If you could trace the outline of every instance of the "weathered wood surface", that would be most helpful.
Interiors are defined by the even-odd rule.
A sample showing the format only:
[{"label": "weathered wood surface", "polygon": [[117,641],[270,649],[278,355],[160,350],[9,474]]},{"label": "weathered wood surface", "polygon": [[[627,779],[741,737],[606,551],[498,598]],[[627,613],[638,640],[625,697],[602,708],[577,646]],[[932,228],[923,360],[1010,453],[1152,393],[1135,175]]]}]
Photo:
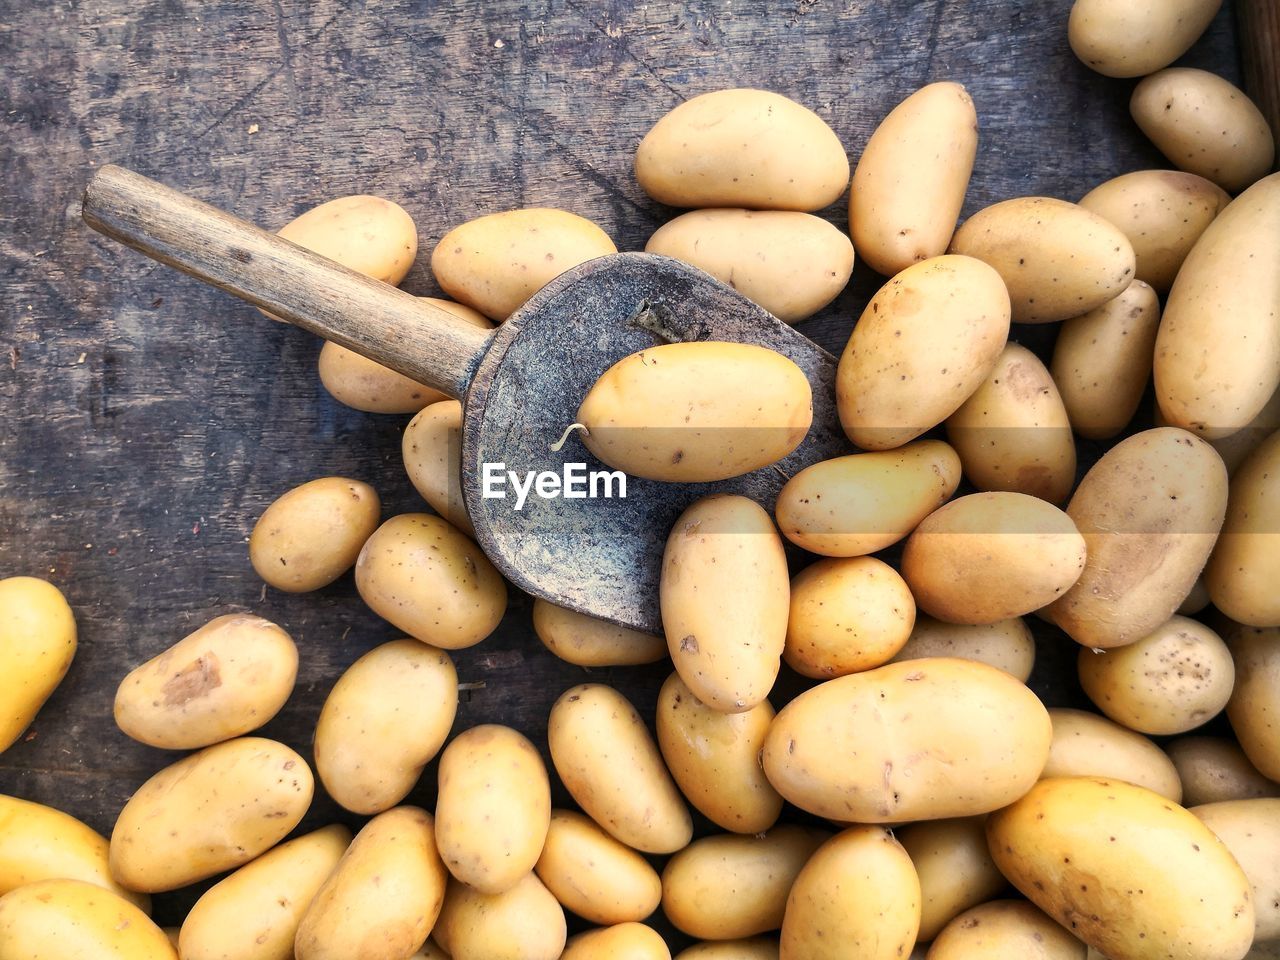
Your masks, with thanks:
[{"label": "weathered wood surface", "polygon": [[[830,121],[854,157],[887,109],[925,81],[950,78],[967,84],[979,106],[982,144],[965,212],[1009,196],[1035,193],[1075,199],[1103,178],[1162,162],[1127,117],[1128,83],[1095,76],[1073,59],[1064,36],[1069,0],[923,0],[885,4],[866,0],[611,3],[450,0],[438,3],[232,0],[218,3],[0,0],[0,72],[4,86],[4,143],[0,160],[0,575],[41,574],[65,589],[78,616],[82,647],[70,674],[22,742],[0,757],[0,790],[56,804],[106,832],[131,790],[173,757],[129,741],[110,722],[114,687],[127,669],[218,613],[244,608],[282,623],[297,639],[303,656],[298,688],[284,712],[263,731],[305,751],[326,689],[360,652],[397,634],[363,608],[348,577],[312,596],[265,591],[248,564],[245,540],[259,511],[288,486],[327,473],[374,482],[390,513],[422,508],[398,461],[403,418],[358,414],[331,401],[314,376],[318,340],[90,233],[78,220],[77,199],[93,166],[119,162],[274,229],[317,201],[367,191],[400,201],[419,222],[422,254],[403,287],[416,294],[436,293],[426,256],[443,231],[477,214],[523,205],[559,205],[597,220],[624,249],[637,249],[670,213],[641,194],[630,173],[633,148],[651,123],[682,98],[721,86],[748,85],[775,89],[811,106]],[[532,636],[527,601],[517,596],[497,635],[457,657],[461,679],[485,685],[465,695],[458,724],[500,719],[542,740],[548,706],[563,689],[589,675],[553,659]],[[802,330],[837,352],[876,279],[860,267],[848,292]],[[1074,698],[1073,648],[1046,629],[1034,686],[1052,702]],[[1185,61],[1239,79],[1232,11],[1228,7]],[[651,711],[664,667],[592,671]],[[176,923],[191,892],[157,897],[157,918]],[[345,817],[321,796],[306,825]],[[411,799],[432,803],[434,767]],[[1040,348],[1050,332],[1017,331]],[[826,213],[843,228],[840,205]]]}]

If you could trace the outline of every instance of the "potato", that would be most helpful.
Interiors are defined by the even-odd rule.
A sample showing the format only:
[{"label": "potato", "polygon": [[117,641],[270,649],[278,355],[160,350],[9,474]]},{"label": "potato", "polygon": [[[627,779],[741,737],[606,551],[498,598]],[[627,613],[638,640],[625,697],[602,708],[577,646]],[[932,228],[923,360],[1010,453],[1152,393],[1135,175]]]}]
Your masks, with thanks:
[{"label": "potato", "polygon": [[907,97],[886,116],[869,139],[854,171],[849,200],[849,223],[855,246],[866,263],[879,273],[893,276],[916,262],[945,254],[960,214],[976,154],[979,127],[973,102],[963,85],[941,82],[929,84]]},{"label": "potato", "polygon": [[461,481],[461,403],[453,400],[444,400],[425,407],[413,418],[405,429],[402,440],[402,458],[407,475],[415,488],[434,510],[456,528],[473,538],[474,531],[463,500]]},{"label": "potato", "polygon": [[640,854],[611,837],[585,815],[567,810],[553,810],[545,843],[536,866],[537,876],[565,908],[593,923],[609,925],[646,919],[657,908],[661,900],[662,888],[658,874]]},{"label": "potato", "polygon": [[1086,694],[1107,716],[1133,730],[1148,734],[1163,735],[1182,733],[1202,725],[1222,711],[1230,697],[1235,679],[1231,655],[1222,639],[1210,629],[1193,620],[1176,615],[1151,634],[1123,647],[1098,652],[1082,647],[1078,656],[1080,682]]},{"label": "potato", "polygon": [[703,341],[664,344],[635,353],[613,364],[594,384],[578,408],[577,421],[586,428],[582,435],[584,445],[605,464],[646,479],[685,483],[724,480],[760,469],[787,457],[804,440],[812,421],[812,392],[805,374],[793,361],[771,350],[748,344]]},{"label": "potato", "polygon": [[676,956],[676,960],[779,960],[779,942],[773,938],[760,937],[741,940],[706,942],[696,944],[686,949]]},{"label": "potato", "polygon": [[211,746],[171,764],[148,779],[130,798],[118,817],[110,840],[109,861],[113,878],[127,888],[147,893],[172,890],[246,863],[277,844],[297,825],[312,801],[313,775],[302,757],[282,743],[257,737],[243,737]]},{"label": "potato", "polygon": [[360,595],[373,612],[422,642],[451,651],[475,645],[492,633],[505,613],[507,601],[506,584],[477,545],[440,517],[422,513],[397,515],[383,523],[366,542],[356,563],[355,582]]},{"label": "potato", "polygon": [[1035,660],[1035,641],[1030,630],[1021,618],[1013,618],[982,625],[952,624],[919,614],[907,643],[890,662],[897,662],[934,657],[950,657],[981,662],[1001,670],[1025,683],[1031,675]]},{"label": "potato", "polygon": [[816,211],[837,200],[849,182],[849,163],[836,133],[819,116],[792,100],[772,92],[750,89],[725,89],[693,97],[664,115],[641,140],[635,158],[635,173],[640,186],[658,202],[678,207],[742,207],[758,209]]},{"label": "potato", "polygon": [[786,323],[795,323],[814,314],[832,301],[844,289],[854,266],[854,248],[848,237],[821,218],[796,211],[756,211],[741,209],[707,209],[688,212],[661,226],[647,241],[645,252],[676,258],[700,269],[728,285]]},{"label": "potato", "polygon": [[692,836],[692,820],[651,736],[634,707],[618,691],[601,684],[583,684],[568,689],[553,705],[548,722],[548,742],[553,763],[565,787],[587,814],[616,839],[645,853],[670,853],[685,847]]},{"label": "potato", "polygon": [[1211,602],[1207,588],[1204,583],[1203,573],[1197,579],[1191,590],[1175,612],[1185,616],[1193,616],[1202,612]]},{"label": "potato", "polygon": [[792,669],[809,678],[827,679],[880,666],[893,658],[908,640],[915,620],[915,602],[903,578],[889,565],[873,557],[827,558],[804,568],[792,581],[789,621],[783,658]]},{"label": "potato", "polygon": [[921,909],[920,886],[909,856],[888,830],[864,826],[848,829],[829,840],[813,854],[798,875],[787,899],[780,941],[780,960],[834,960],[857,956],[866,960],[900,960],[910,951],[916,939]]},{"label": "potato", "polygon": [[550,787],[546,769],[534,745],[520,733],[506,726],[487,724],[469,728],[452,741],[440,757],[435,839],[443,861],[454,877],[483,894],[500,894],[512,889],[537,863],[548,831],[551,808]]},{"label": "potato", "polygon": [[1183,736],[1167,744],[1165,750],[1176,768],[1183,787],[1183,803],[1188,806],[1218,802],[1280,796],[1280,784],[1267,779],[1255,769],[1237,743],[1227,738],[1203,736]]},{"label": "potato", "polygon": [[1057,504],[1068,497],[1075,480],[1076,454],[1069,416],[1052,376],[1035,354],[1021,345],[1009,343],[982,384],[946,421],[947,437],[960,458],[965,475],[978,490],[1019,492]]},{"label": "potato", "polygon": [[662,874],[662,903],[664,915],[680,930],[696,938],[719,940],[741,938],[778,929],[782,924],[787,894],[794,880],[810,857],[831,835],[824,831],[786,824],[759,835],[711,835],[696,840],[669,860]]},{"label": "potato", "polygon": [[414,262],[418,244],[416,227],[408,213],[394,202],[375,196],[355,195],[336,198],[308,210],[278,230],[279,236],[357,272],[394,286],[403,280]]},{"label": "potato", "polygon": [[976,390],[994,366],[1008,338],[1010,313],[1009,296],[997,272],[971,257],[943,256],[921,261],[898,273],[874,295],[852,332],[839,361],[836,382],[838,414],[845,432],[858,448],[887,451],[907,443],[946,419]]},{"label": "potato", "polygon": [[1144,787],[1177,803],[1182,802],[1182,786],[1177,769],[1167,755],[1150,740],[1106,718],[1080,710],[1064,708],[1049,708],[1053,729],[1053,738],[1048,759],[1041,778],[1077,777],[1086,776],[1117,779]]},{"label": "potato", "polygon": [[587,931],[570,938],[560,960],[670,960],[671,955],[662,937],[650,927],[636,922],[628,922],[605,928]]},{"label": "potato", "polygon": [[984,624],[1016,617],[1041,608],[1069,589],[1085,568],[1086,544],[1068,515],[1047,502],[1018,492],[972,494],[948,503],[926,518],[908,539],[902,555],[901,571],[920,609],[937,618],[955,623]]},{"label": "potato", "polygon": [[0,956],[7,960],[177,960],[178,955],[163,932],[137,906],[98,885],[71,879],[48,879],[18,887],[0,898]]},{"label": "potato", "polygon": [[1280,799],[1247,799],[1198,806],[1190,810],[1224,843],[1244,872],[1252,888],[1256,917],[1255,940],[1268,941],[1280,939]]},{"label": "potato", "polygon": [[849,455],[815,463],[795,474],[782,488],[776,502],[776,521],[785,538],[803,549],[826,556],[843,557],[863,555],[881,550],[908,535],[927,515],[950,499],[961,479],[960,460],[948,445],[935,439],[912,442],[896,450]]},{"label": "potato", "polygon": [[1280,248],[1280,173],[1262,180],[1231,203],[1205,230],[1182,266],[1168,298],[1156,342],[1154,379],[1159,409],[1169,424],[1187,429],[1213,441],[1244,429],[1265,409],[1280,385],[1280,325],[1275,324],[1276,304],[1280,299],[1280,272],[1274,269]]},{"label": "potato", "polygon": [[1234,476],[1235,472],[1270,435],[1280,428],[1280,388],[1246,426],[1226,437],[1209,440],[1222,458],[1230,475]]},{"label": "potato", "polygon": [[1086,946],[1032,904],[1016,900],[995,900],[972,908],[959,915],[940,932],[927,954],[928,960],[1026,960],[1033,957],[1037,960],[1086,960]]},{"label": "potato", "polygon": [[668,656],[665,638],[646,634],[558,606],[540,598],[534,598],[532,614],[534,630],[547,649],[566,662],[585,667],[637,665],[659,661]]},{"label": "potato", "polygon": [[1140,280],[1134,280],[1118,297],[1087,313],[1064,322],[1057,338],[1050,369],[1072,429],[1087,439],[1109,439],[1121,433],[1137,411],[1149,380],[1160,314],[1155,290]]},{"label": "potato", "polygon": [[1008,288],[1013,322],[1044,323],[1062,320],[1091,311],[1119,295],[1134,279],[1135,257],[1132,246],[1118,227],[1074,203],[1046,197],[1026,197],[1007,200],[987,207],[970,217],[956,232],[950,246],[951,253],[975,257],[994,267]]},{"label": "potato", "polygon": [[414,806],[401,806],[379,814],[365,824],[312,900],[298,927],[295,943],[296,960],[400,960],[421,948],[441,912],[448,875],[436,849],[432,815]]},{"label": "potato", "polygon": [[1104,649],[1131,644],[1165,624],[1188,594],[1211,551],[1225,512],[1227,480],[1222,460],[1207,443],[1178,428],[1157,428],[1132,435],[1114,446],[1096,462],[1080,482],[1066,510],[1087,544],[1086,566],[1076,583],[1046,610],[1047,615],[1082,646]]},{"label": "potato", "polygon": [[766,776],[784,798],[804,810],[839,822],[888,823],[977,815],[1004,806],[1024,794],[1038,778],[1050,751],[1051,725],[1045,708],[1026,686],[994,667],[958,659],[937,658],[897,663],[828,681],[800,694],[779,712],[765,740],[762,760]]},{"label": "potato", "polygon": [[205,892],[191,909],[182,925],[179,941],[182,960],[225,960],[232,957],[252,957],[256,960],[293,960],[295,936],[304,913],[347,849],[353,836],[345,826],[335,824],[282,844],[243,867]]},{"label": "potato", "polygon": [[1235,665],[1236,683],[1225,710],[1241,747],[1251,763],[1264,776],[1271,780],[1280,780],[1280,724],[1275,720],[1280,714],[1280,628],[1254,628],[1231,624],[1224,632]]},{"label": "potato", "polygon": [[493,320],[503,321],[549,282],[571,268],[589,260],[618,252],[616,247],[605,231],[589,220],[567,211],[547,208],[529,208],[496,213],[471,220],[445,233],[431,255],[431,270],[443,290],[451,299],[476,309]]},{"label": "potato", "polygon": [[661,688],[656,709],[656,738],[667,766],[684,796],[706,817],[725,830],[749,834],[759,833],[772,827],[781,812],[782,800],[762,772],[758,757],[775,712],[767,699],[746,712],[729,714],[714,710],[701,703],[677,673],[673,673]]},{"label": "potato", "polygon": [[989,817],[987,830],[992,855],[1004,875],[1034,903],[1087,944],[1118,960],[1156,957],[1239,960],[1248,949],[1254,930],[1254,908],[1247,879],[1225,846],[1195,816],[1152,791],[1115,780],[1091,778],[1064,778],[1039,781],[1025,797]]},{"label": "potato", "polygon": [[236,613],[217,617],[129,673],[116,691],[114,717],[121,730],[139,742],[166,749],[198,749],[248,733],[270,721],[286,703],[295,685],[298,662],[297,649],[291,637],[277,625],[255,615]]},{"label": "potato", "polygon": [[415,952],[409,960],[452,960],[432,939],[428,939],[421,949],[416,954]]},{"label": "potato", "polygon": [[305,483],[286,492],[265,510],[255,525],[249,540],[250,560],[259,576],[270,585],[287,592],[305,592],[318,589],[334,581],[354,565],[364,544],[378,527],[381,505],[377,492],[366,483],[341,477],[325,477]]},{"label": "potato", "polygon": [[0,753],[7,749],[22,735],[69,669],[77,648],[77,634],[74,616],[62,593],[50,583],[33,577],[18,576],[0,580],[0,705]]},{"label": "potato", "polygon": [[986,840],[984,817],[971,817],[958,819],[926,821],[907,826],[897,832],[898,839],[911,858],[920,883],[922,907],[918,939],[929,942],[957,915],[994,897],[1005,888],[1006,882],[991,859]]},{"label": "potato", "polygon": [[1232,194],[1240,192],[1268,173],[1275,157],[1275,145],[1269,125],[1258,107],[1239,89],[1225,79],[1207,71],[1189,68],[1167,68],[1146,77],[1133,89],[1129,107],[1134,120],[1154,144],[1179,169],[1205,177]]},{"label": "potato", "polygon": [[1280,626],[1280,466],[1280,431],[1276,431],[1254,451],[1231,479],[1227,514],[1221,533],[1204,573],[1205,584],[1215,607],[1234,621],[1251,626]]},{"label": "potato", "polygon": [[512,889],[502,894],[493,895],[483,894],[456,881],[451,881],[433,936],[454,960],[558,960],[566,944],[566,923],[562,908],[534,874],[528,874]]},{"label": "potato", "polygon": [[316,725],[314,752],[317,772],[328,793],[345,808],[364,815],[386,811],[405,798],[416,783],[424,766],[438,754],[454,722],[458,701],[456,668],[447,653],[410,638],[382,644],[357,659],[340,677],[325,700]]},{"label": "potato", "polygon": [[1082,62],[1103,75],[1120,78],[1141,77],[1166,67],[1187,52],[1208,26],[1221,6],[1222,0],[1147,0],[1118,4],[1109,0],[1076,0],[1072,7],[1068,24],[1068,36],[1071,47]]}]

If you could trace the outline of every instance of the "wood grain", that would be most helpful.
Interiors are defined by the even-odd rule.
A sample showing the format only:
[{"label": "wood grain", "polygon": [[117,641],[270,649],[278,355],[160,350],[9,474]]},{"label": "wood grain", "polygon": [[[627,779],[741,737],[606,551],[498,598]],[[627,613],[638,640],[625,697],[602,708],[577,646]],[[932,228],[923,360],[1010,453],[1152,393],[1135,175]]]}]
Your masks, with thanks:
[{"label": "wood grain", "polygon": [[1239,30],[1245,87],[1250,96],[1258,105],[1270,125],[1280,157],[1280,0],[1240,0],[1238,7]]}]

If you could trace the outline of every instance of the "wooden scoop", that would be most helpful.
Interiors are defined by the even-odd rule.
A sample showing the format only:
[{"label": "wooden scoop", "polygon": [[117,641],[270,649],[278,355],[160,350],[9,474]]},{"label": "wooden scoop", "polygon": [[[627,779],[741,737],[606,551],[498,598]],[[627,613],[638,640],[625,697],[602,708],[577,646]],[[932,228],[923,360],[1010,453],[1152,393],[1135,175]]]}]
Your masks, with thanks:
[{"label": "wooden scoop", "polygon": [[[517,587],[559,605],[646,632],[661,633],[657,590],[665,541],[678,516],[692,501],[715,491],[744,494],[770,510],[784,481],[811,463],[852,451],[838,423],[834,399],[835,358],[732,289],[676,259],[628,252],[577,265],[546,286],[494,331],[481,330],[433,306],[125,169],[106,165],[88,183],[81,215],[91,228],[463,402],[462,491],[478,542],[497,568]],[[559,452],[552,451],[589,388],[612,363],[641,349],[672,340],[717,340],[760,344],[788,356],[807,374],[813,388],[814,424],[802,445],[779,464],[726,482],[683,485],[627,478],[625,498],[543,499],[532,493],[518,512],[510,489],[505,499],[483,497],[483,463],[501,463],[520,476],[545,471],[561,474],[565,463],[586,463],[586,471],[607,470],[573,437]]]}]

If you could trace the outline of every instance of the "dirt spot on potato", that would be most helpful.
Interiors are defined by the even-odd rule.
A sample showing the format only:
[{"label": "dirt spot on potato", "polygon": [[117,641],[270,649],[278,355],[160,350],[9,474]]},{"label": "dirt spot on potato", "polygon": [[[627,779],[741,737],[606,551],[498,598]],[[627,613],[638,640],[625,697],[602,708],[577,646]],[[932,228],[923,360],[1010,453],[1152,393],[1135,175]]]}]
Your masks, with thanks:
[{"label": "dirt spot on potato", "polygon": [[191,701],[207,695],[222,685],[218,660],[215,654],[207,653],[176,673],[163,686],[163,702],[165,707],[181,706]]}]

